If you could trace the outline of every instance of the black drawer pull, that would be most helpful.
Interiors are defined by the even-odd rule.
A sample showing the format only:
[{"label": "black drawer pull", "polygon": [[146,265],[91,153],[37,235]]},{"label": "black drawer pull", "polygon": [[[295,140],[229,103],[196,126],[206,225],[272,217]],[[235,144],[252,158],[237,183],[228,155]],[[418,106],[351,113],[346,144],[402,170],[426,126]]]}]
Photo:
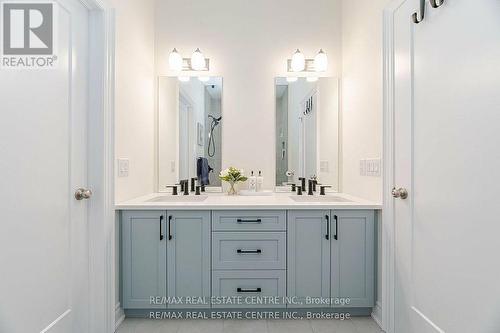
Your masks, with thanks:
[{"label": "black drawer pull", "polygon": [[240,293],[258,293],[262,292],[262,289],[260,288],[251,289],[245,288],[237,288],[237,292]]},{"label": "black drawer pull", "polygon": [[262,223],[262,219],[258,218],[259,219],[237,219],[237,223]]},{"label": "black drawer pull", "polygon": [[261,254],[262,252],[262,250],[261,249],[253,250],[247,250],[237,249],[237,253],[240,254]]}]

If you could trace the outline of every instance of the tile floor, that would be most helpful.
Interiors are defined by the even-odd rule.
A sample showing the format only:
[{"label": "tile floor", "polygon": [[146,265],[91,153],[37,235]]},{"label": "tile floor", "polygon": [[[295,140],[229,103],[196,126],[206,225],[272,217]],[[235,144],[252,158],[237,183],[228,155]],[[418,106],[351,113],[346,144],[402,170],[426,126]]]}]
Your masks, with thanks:
[{"label": "tile floor", "polygon": [[155,320],[131,318],[127,318],[118,328],[117,333],[255,333],[364,333],[381,333],[383,332],[371,317],[355,317],[349,320],[339,321],[341,320]]}]

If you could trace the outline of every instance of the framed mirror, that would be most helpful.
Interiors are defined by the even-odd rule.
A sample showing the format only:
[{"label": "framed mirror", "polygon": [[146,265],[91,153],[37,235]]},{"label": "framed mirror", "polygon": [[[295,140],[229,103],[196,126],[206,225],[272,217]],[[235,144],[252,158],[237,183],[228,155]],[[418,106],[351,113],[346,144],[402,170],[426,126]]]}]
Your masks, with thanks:
[{"label": "framed mirror", "polygon": [[299,178],[303,177],[307,179],[315,177],[321,185],[331,186],[328,191],[339,191],[339,83],[337,78],[320,78],[312,82],[303,77],[293,81],[279,76],[275,79],[276,109],[276,187],[283,190],[291,184],[300,184]]},{"label": "framed mirror", "polygon": [[221,170],[221,132],[223,124],[222,107],[222,77],[214,77],[201,80],[196,77],[192,77],[187,81],[181,81],[176,77],[159,77],[158,86],[158,192],[167,192],[166,186],[177,184],[182,180],[198,178],[197,184],[206,186],[207,191],[219,191],[221,187],[221,182],[218,176]]}]

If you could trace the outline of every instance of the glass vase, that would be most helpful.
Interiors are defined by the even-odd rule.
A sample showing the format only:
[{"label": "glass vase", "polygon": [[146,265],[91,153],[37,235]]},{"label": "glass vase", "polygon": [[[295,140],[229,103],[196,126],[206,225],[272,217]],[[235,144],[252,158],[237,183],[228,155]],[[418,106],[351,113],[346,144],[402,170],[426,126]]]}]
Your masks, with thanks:
[{"label": "glass vase", "polygon": [[233,196],[238,194],[236,186],[236,183],[234,182],[229,182],[228,181],[229,185],[227,193],[229,196]]}]

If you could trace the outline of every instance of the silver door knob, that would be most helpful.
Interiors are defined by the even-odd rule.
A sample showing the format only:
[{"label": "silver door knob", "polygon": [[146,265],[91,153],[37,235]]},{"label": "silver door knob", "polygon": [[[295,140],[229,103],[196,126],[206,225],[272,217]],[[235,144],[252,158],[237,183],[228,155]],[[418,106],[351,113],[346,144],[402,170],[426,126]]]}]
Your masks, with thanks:
[{"label": "silver door knob", "polygon": [[408,191],[404,188],[395,189],[397,188],[395,186],[392,190],[392,195],[394,198],[398,198],[403,199],[403,200],[408,198]]},{"label": "silver door knob", "polygon": [[92,195],[92,191],[89,189],[80,188],[76,190],[75,195],[76,200],[80,200],[89,199]]}]

